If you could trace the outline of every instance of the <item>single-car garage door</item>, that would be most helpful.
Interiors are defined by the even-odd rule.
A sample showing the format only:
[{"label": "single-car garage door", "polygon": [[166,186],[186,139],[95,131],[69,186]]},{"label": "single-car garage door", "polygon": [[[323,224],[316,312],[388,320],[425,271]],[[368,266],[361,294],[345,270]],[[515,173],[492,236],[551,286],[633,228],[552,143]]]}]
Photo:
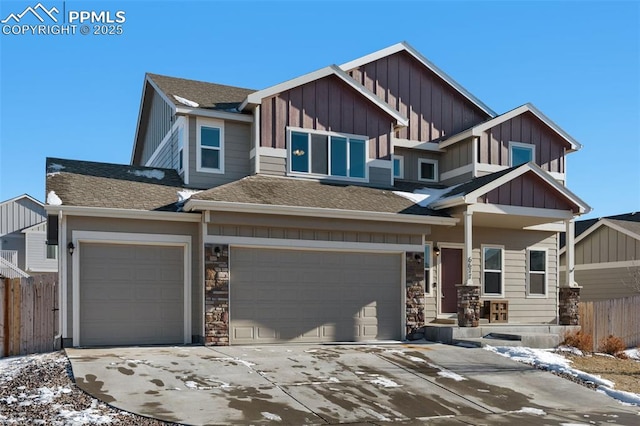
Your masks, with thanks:
[{"label": "single-car garage door", "polygon": [[285,341],[306,342],[383,340],[401,338],[401,255],[395,254],[307,251],[276,249],[232,248],[230,258],[230,343],[272,343]]},{"label": "single-car garage door", "polygon": [[80,258],[80,345],[112,345],[184,343],[184,274],[183,247],[119,244],[81,243]]}]

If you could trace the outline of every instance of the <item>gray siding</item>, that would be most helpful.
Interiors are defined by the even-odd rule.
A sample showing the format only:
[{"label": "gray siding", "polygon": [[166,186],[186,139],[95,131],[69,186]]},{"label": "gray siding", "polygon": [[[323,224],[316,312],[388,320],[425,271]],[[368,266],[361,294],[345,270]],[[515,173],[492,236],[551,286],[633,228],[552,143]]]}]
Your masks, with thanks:
[{"label": "gray siding", "polygon": [[640,241],[619,232],[606,226],[602,226],[575,245],[575,265],[585,264],[640,260]]},{"label": "gray siding", "polygon": [[[186,235],[191,236],[192,280],[192,335],[202,336],[203,316],[203,272],[204,268],[201,264],[201,256],[203,243],[200,239],[199,224],[193,223],[140,220],[97,218],[71,216],[67,216],[67,241],[71,241],[73,230],[112,232],[117,228],[119,232],[132,233]],[[67,309],[68,327],[66,331],[66,337],[71,338],[73,329],[72,318],[73,299],[72,288],[73,271],[71,265],[71,258],[67,256]]]},{"label": "gray siding", "polygon": [[234,181],[238,180],[251,174],[251,161],[249,154],[251,147],[251,123],[234,122],[228,121],[224,122],[224,174],[197,172],[197,121],[195,117],[189,116],[189,134],[188,138],[189,148],[189,181],[188,186],[195,188],[206,189]]},{"label": "gray siding", "polygon": [[[557,234],[546,232],[485,228],[474,228],[473,235],[473,271],[472,278],[475,284],[481,285],[481,248],[483,244],[504,246],[504,299],[509,301],[509,323],[548,323],[555,324],[557,320],[557,290],[558,282],[557,278],[558,270]],[[527,297],[527,286],[526,251],[528,247],[547,248],[547,298]],[[450,243],[457,243],[462,244],[464,241],[462,225],[454,228],[433,228],[432,234],[424,237],[435,245]],[[426,312],[431,316],[426,319],[431,320],[436,310],[436,293],[432,292],[427,299]],[[434,283],[438,276],[434,274]],[[481,299],[496,299],[495,297]]]},{"label": "gray siding", "polygon": [[369,167],[369,184],[373,186],[382,187],[387,187],[391,185],[391,178],[392,170],[388,168]]},{"label": "gray siding", "polygon": [[395,180],[402,180],[406,181],[419,182],[418,177],[418,168],[419,158],[438,160],[438,170],[441,174],[440,166],[441,160],[441,154],[434,152],[396,147],[394,153],[403,157],[404,159],[404,178]]},{"label": "gray siding", "polygon": [[26,252],[25,243],[25,234],[19,231],[14,233],[2,236],[1,240],[2,244],[1,249],[4,250],[14,250],[18,252],[18,262],[17,266],[24,271],[25,267]]},{"label": "gray siding", "polygon": [[260,162],[260,173],[263,174],[282,176],[286,176],[286,159],[284,158],[261,155],[259,160]]},{"label": "gray siding", "polygon": [[26,251],[25,268],[26,272],[56,272],[58,269],[58,262],[57,258],[53,259],[47,259],[46,230],[46,222],[37,230],[31,230],[25,234],[25,247]]},{"label": "gray siding", "polygon": [[[0,236],[12,233],[29,227],[42,222],[46,220],[47,216],[44,207],[40,204],[36,203],[30,199],[26,198],[20,198],[12,202],[0,204]],[[0,248],[2,248],[2,243],[0,239]]]},{"label": "gray siding", "polygon": [[472,164],[473,160],[472,145],[472,140],[466,140],[468,141],[463,141],[446,148],[446,152],[442,154],[441,160],[439,165],[440,169],[440,173],[442,173]]},{"label": "gray siding", "polygon": [[448,179],[444,179],[439,182],[444,185],[449,186],[455,185],[467,182],[473,178],[472,172],[467,172],[469,173],[464,173]]},{"label": "gray siding", "polygon": [[146,91],[145,96],[150,106],[145,114],[141,119],[139,132],[140,132],[139,138],[143,141],[143,147],[140,162],[135,164],[143,165],[149,160],[165,136],[170,130],[172,123],[172,107],[159,95],[155,91],[152,87],[148,85]]},{"label": "gray siding", "polygon": [[[595,301],[612,299],[640,295],[640,290],[633,286],[636,279],[633,275],[640,267],[640,263],[635,267],[611,268],[604,265],[600,269],[582,270],[576,270],[574,275],[576,283],[583,287],[580,291],[580,299],[583,301]],[[564,281],[565,273],[563,270],[560,274],[560,282]]]},{"label": "gray siding", "polygon": [[171,135],[167,142],[158,153],[153,162],[148,165],[151,167],[166,168],[179,170],[179,129],[176,129]]}]

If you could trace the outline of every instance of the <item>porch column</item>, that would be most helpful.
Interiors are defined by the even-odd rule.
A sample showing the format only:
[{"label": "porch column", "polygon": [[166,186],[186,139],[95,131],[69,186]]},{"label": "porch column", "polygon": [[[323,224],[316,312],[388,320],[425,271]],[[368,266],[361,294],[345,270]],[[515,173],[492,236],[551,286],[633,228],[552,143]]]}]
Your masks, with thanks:
[{"label": "porch column", "polygon": [[574,246],[575,228],[573,219],[565,220],[566,230],[565,252],[566,268],[566,279],[564,283],[560,283],[559,294],[559,321],[560,325],[575,326],[580,324],[579,314],[580,288],[575,282],[575,253]]},{"label": "porch column", "polygon": [[463,278],[464,285],[471,286],[473,285],[472,274],[472,227],[473,229],[472,220],[472,212],[468,211],[463,212],[464,218],[464,237],[465,275]]},{"label": "porch column", "polygon": [[565,221],[566,231],[566,236],[565,245],[566,249],[565,254],[566,266],[565,283],[559,284],[564,287],[573,287],[575,284],[575,250],[574,246],[575,234],[575,224],[573,219],[568,219],[570,220]]}]

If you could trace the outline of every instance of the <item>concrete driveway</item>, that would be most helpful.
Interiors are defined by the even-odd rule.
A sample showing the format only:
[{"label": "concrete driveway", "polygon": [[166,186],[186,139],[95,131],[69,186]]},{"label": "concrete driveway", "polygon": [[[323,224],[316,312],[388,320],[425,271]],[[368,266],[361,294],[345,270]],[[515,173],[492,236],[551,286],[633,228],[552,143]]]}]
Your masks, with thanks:
[{"label": "concrete driveway", "polygon": [[640,424],[640,410],[636,407],[625,406],[606,396],[545,372],[517,363],[484,350],[425,343],[421,344],[360,345],[277,345],[257,347],[145,347],[89,349],[67,349],[77,384],[95,397],[123,410],[184,424],[388,424],[505,424],[538,425],[597,424],[604,423],[630,425]]}]

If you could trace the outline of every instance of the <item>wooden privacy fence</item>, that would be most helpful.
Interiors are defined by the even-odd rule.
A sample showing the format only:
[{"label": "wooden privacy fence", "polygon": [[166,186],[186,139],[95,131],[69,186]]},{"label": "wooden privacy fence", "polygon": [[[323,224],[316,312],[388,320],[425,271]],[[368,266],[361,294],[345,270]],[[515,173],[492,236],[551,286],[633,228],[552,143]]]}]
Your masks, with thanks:
[{"label": "wooden privacy fence", "polygon": [[10,356],[53,351],[55,347],[54,337],[58,334],[58,309],[57,273],[34,275],[28,278],[20,278],[12,279],[0,278],[0,357]]},{"label": "wooden privacy fence", "polygon": [[583,332],[593,336],[594,350],[597,350],[599,345],[603,338],[613,335],[623,339],[628,347],[637,347],[640,343],[640,295],[623,298],[591,302],[580,302],[579,306],[580,324]]}]

